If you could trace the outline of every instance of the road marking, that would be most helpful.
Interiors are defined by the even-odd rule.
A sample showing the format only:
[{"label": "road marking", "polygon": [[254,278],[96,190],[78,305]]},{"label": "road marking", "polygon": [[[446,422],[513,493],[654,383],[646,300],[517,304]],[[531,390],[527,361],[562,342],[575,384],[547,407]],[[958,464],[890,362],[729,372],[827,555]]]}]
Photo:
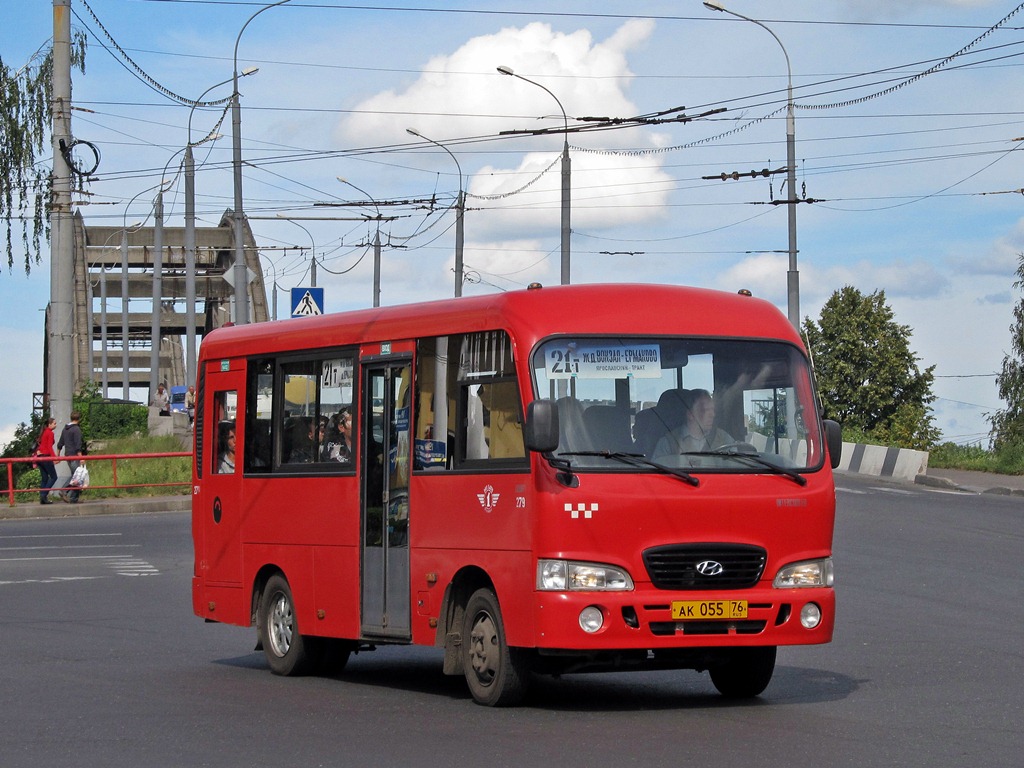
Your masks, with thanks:
[{"label": "road marking", "polygon": [[89,580],[104,578],[99,576],[77,576],[75,577],[52,577],[48,579],[31,579],[12,581],[0,581],[0,586],[26,584],[38,583],[39,584],[48,584],[72,581]]},{"label": "road marking", "polygon": [[129,548],[137,548],[142,545],[134,544],[105,544],[103,545],[63,545],[41,546],[30,546],[0,547],[0,551],[28,551],[51,550],[99,549],[112,548],[122,549]]},{"label": "road marking", "polygon": [[107,564],[119,575],[126,576],[146,576],[159,575],[160,571],[155,567],[146,561],[135,559],[130,559]]}]

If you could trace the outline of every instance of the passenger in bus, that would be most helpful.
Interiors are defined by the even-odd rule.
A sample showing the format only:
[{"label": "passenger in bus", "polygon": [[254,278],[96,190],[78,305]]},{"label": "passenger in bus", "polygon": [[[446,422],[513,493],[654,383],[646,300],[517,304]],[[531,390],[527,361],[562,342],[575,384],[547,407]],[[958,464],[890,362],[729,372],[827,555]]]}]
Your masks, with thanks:
[{"label": "passenger in bus", "polygon": [[713,398],[707,390],[692,390],[692,398],[688,404],[685,421],[682,426],[672,430],[659,440],[654,450],[654,457],[710,451],[736,441],[723,430],[714,426],[715,418],[715,406]]},{"label": "passenger in bus", "polygon": [[235,426],[233,421],[222,421],[219,423],[218,452],[218,457],[217,472],[230,474],[235,472],[236,434]]},{"label": "passenger in bus", "polygon": [[333,461],[345,463],[351,463],[353,457],[351,428],[352,424],[352,417],[349,408],[344,408],[331,417],[321,451],[321,459],[325,461]]},{"label": "passenger in bus", "polygon": [[[287,463],[312,463],[319,454],[317,446],[322,443],[327,427],[327,419],[318,420],[302,418],[296,425],[292,432],[293,438],[293,445]],[[299,427],[307,424],[305,432]]]}]

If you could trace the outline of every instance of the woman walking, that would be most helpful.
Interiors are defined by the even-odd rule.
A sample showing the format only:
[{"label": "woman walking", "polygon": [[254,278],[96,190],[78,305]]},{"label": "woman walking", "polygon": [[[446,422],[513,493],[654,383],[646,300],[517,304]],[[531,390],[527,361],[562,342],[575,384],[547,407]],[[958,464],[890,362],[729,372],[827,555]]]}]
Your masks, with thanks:
[{"label": "woman walking", "polygon": [[37,461],[42,477],[40,495],[40,504],[51,504],[49,497],[49,490],[56,483],[57,475],[54,463],[56,456],[54,449],[54,429],[56,425],[56,419],[50,418],[45,425],[39,437],[37,453]]}]

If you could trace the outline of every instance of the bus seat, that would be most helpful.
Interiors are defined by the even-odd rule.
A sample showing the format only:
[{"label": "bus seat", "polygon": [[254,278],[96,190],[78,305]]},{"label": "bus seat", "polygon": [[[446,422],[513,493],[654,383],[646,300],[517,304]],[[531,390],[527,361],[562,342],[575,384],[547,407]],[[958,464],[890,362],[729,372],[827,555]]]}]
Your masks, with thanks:
[{"label": "bus seat", "polygon": [[636,414],[633,432],[635,451],[651,457],[658,441],[670,431],[682,425],[689,406],[690,391],[679,389],[670,389],[662,393],[657,404],[651,408],[644,409]]},{"label": "bus seat", "polygon": [[593,450],[593,444],[584,421],[583,408],[579,401],[572,397],[563,397],[556,400],[556,407],[558,412],[560,437],[559,452],[587,451]]},{"label": "bus seat", "polygon": [[621,408],[615,406],[599,405],[592,405],[584,411],[584,422],[593,441],[593,449],[626,452],[632,451],[633,447],[629,431],[629,417],[628,412]]}]

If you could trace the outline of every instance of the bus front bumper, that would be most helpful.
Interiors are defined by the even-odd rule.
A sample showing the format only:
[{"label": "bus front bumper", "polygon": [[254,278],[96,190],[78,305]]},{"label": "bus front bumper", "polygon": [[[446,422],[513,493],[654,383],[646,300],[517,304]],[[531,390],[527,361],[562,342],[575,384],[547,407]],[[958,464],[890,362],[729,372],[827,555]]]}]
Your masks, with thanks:
[{"label": "bus front bumper", "polygon": [[835,594],[831,587],[797,589],[769,589],[699,593],[652,590],[615,592],[535,592],[536,646],[540,652],[578,651],[684,649],[688,648],[827,644],[832,638],[835,614]]}]

